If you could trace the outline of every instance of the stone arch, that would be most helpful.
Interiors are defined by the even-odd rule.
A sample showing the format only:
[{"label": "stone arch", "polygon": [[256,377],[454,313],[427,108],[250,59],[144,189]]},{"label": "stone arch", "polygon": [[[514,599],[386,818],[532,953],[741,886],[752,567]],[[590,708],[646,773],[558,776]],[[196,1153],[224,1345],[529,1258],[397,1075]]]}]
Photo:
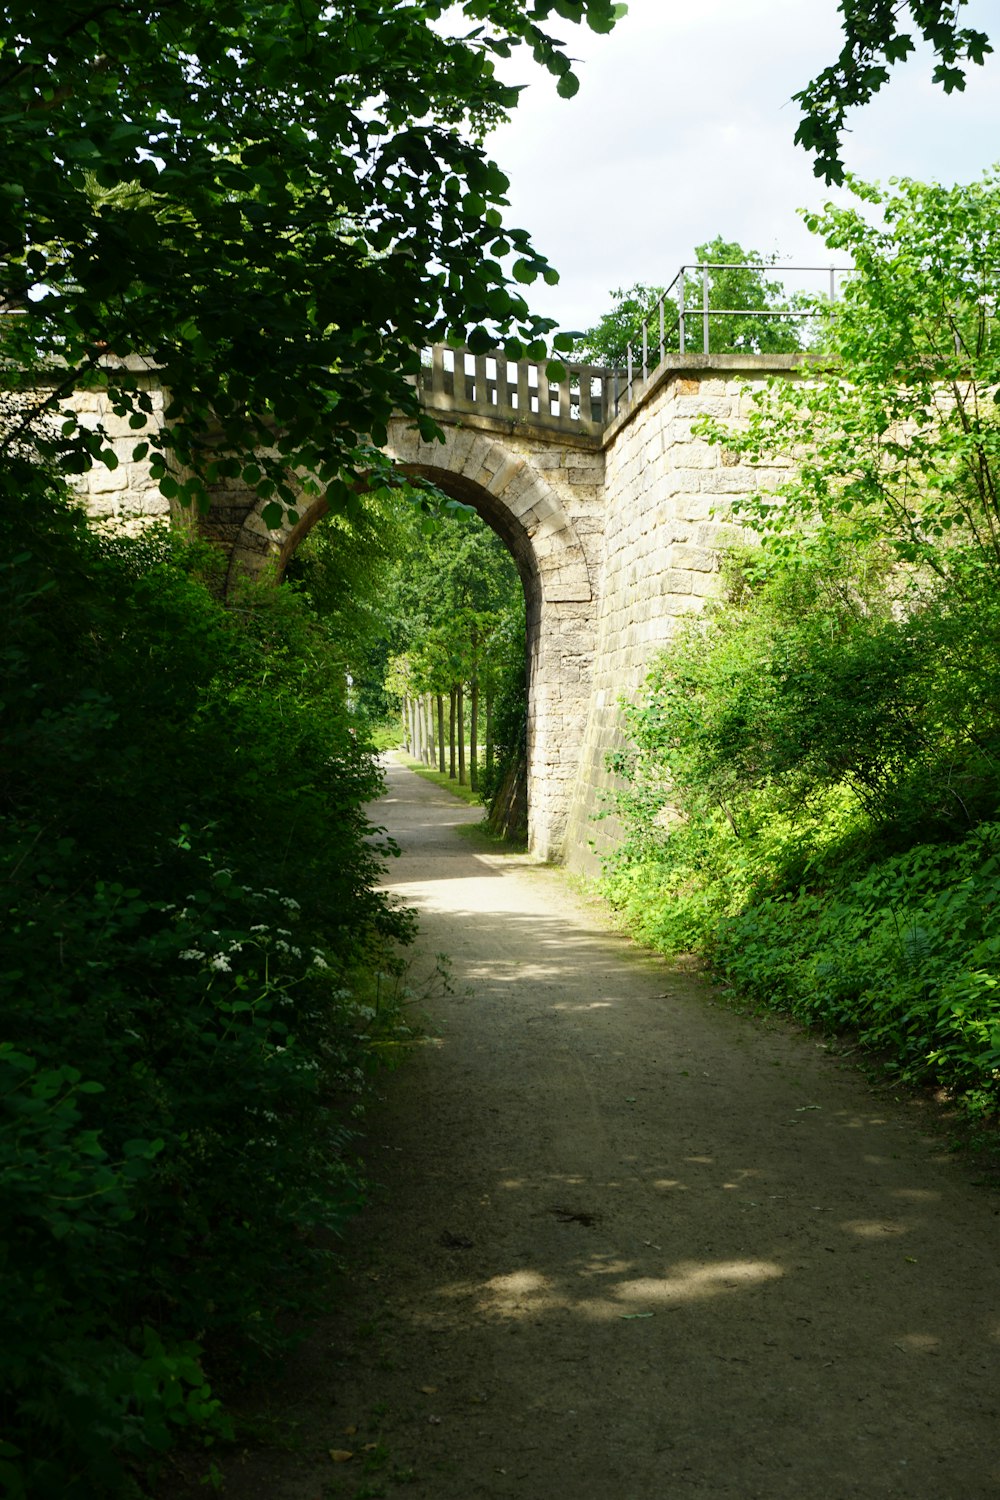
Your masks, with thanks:
[{"label": "stone arch", "polygon": [[202,522],[203,533],[228,545],[228,563],[225,586],[226,593],[240,577],[257,577],[270,566],[276,578],[280,579],[290,558],[306,534],[330,509],[325,497],[315,498],[296,512],[297,519],[293,523],[286,514],[277,527],[267,527],[262,515],[266,502],[248,492],[231,537],[223,535],[220,520],[225,524],[225,512],[234,507],[231,497],[227,492],[221,505],[215,495],[207,516]]},{"label": "stone arch", "polygon": [[413,427],[398,419],[390,423],[388,451],[405,473],[432,478],[448,493],[473,506],[503,539],[520,567],[535,573],[545,602],[591,602],[593,592],[588,561],[575,530],[557,494],[527,456],[492,435],[461,426],[443,427],[444,442],[423,440]]},{"label": "stone arch", "polygon": [[[587,555],[559,496],[526,452],[470,427],[443,427],[445,442],[427,443],[401,419],[391,422],[387,450],[404,474],[431,478],[444,492],[473,507],[502,539],[516,562],[525,590],[527,626],[529,847],[545,859],[562,857],[565,831],[582,749],[595,644],[594,593]],[[301,540],[329,509],[325,500],[317,499],[298,512],[297,520],[268,528],[261,517],[265,502],[231,488],[219,492],[201,526],[230,551],[226,589],[240,576],[257,576],[270,565],[278,579]]]},{"label": "stone arch", "polygon": [[583,747],[596,638],[596,603],[587,556],[562,501],[528,454],[490,434],[467,427],[443,426],[444,442],[425,442],[413,428],[398,420],[390,425],[388,450],[405,474],[428,478],[450,496],[472,506],[508,547],[521,575],[526,597],[528,707],[527,766],[529,849],[544,859],[563,857],[566,827]]}]

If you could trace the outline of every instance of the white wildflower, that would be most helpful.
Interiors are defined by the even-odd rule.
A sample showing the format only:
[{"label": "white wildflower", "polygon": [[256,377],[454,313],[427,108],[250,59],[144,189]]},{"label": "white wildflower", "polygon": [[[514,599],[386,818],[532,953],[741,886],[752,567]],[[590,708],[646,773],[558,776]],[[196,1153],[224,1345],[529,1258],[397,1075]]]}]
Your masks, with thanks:
[{"label": "white wildflower", "polygon": [[216,954],[210,961],[210,967],[214,970],[222,972],[231,972],[231,965],[227,956],[223,954]]},{"label": "white wildflower", "polygon": [[180,951],[178,956],[180,960],[198,961],[204,959],[205,955],[203,951],[192,949]]}]

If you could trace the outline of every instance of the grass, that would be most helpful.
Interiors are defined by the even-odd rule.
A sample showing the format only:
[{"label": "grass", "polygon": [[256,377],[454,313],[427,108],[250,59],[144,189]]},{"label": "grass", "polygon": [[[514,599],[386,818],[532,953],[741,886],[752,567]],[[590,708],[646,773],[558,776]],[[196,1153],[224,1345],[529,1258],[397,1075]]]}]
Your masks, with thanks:
[{"label": "grass", "polygon": [[433,784],[449,792],[453,795],[471,805],[482,806],[479,794],[467,784],[463,785],[438,771],[411,757],[406,751],[397,747],[395,752],[407,767]]},{"label": "grass", "polygon": [[524,853],[528,847],[525,840],[510,840],[501,835],[490,832],[485,823],[487,810],[480,800],[479,794],[466,785],[462,785],[412,757],[399,746],[394,752],[405,766],[433,784],[447,791],[470,805],[481,807],[483,815],[483,822],[458,825],[455,830],[457,834],[485,848],[514,853]]}]

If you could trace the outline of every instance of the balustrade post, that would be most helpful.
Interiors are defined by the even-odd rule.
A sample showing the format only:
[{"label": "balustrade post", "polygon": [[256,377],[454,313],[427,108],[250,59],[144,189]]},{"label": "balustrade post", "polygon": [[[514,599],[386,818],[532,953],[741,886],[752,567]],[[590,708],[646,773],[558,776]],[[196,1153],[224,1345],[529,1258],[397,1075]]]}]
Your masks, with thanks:
[{"label": "balustrade post", "polygon": [[431,371],[431,391],[433,395],[445,396],[444,345],[435,343],[432,347],[431,356],[432,360]]},{"label": "balustrade post", "polygon": [[530,392],[528,368],[527,362],[523,358],[517,362],[516,370],[517,374],[517,405],[519,420],[526,421],[530,418]]},{"label": "balustrade post", "polygon": [[487,359],[485,355],[476,355],[474,362],[474,379],[473,402],[476,406],[484,408],[490,406],[487,371]]}]

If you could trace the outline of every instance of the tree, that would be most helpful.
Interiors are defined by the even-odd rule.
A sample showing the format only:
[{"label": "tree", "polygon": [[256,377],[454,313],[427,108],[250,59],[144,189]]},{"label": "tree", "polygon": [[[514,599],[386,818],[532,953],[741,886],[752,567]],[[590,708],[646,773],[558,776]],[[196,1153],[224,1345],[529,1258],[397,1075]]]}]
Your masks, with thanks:
[{"label": "tree", "polygon": [[[466,509],[425,528],[409,507],[396,513],[403,543],[394,576],[387,579],[381,602],[381,614],[388,645],[387,675],[391,689],[414,712],[418,748],[431,760],[435,739],[442,772],[447,752],[452,776],[465,781],[465,730],[467,721],[470,783],[488,799],[495,787],[500,764],[521,748],[524,710],[525,634],[523,589],[510,553],[494,532]],[[513,682],[521,716],[512,729],[508,704]],[[485,747],[485,768],[478,752]]]},{"label": "tree", "polygon": [[[8,179],[0,192],[0,303],[18,311],[3,321],[4,360],[26,391],[49,383],[48,411],[74,386],[105,387],[154,453],[154,471],[166,493],[190,498],[218,478],[238,479],[265,497],[291,506],[302,487],[343,503],[353,475],[387,467],[379,452],[390,412],[401,409],[430,430],[410,382],[423,343],[450,335],[480,350],[492,345],[541,357],[550,322],[532,315],[519,287],[556,274],[521,230],[503,226],[506,179],[481,148],[484,132],[516,104],[518,90],[499,81],[493,61],[526,44],[569,98],[578,86],[562,44],[543,25],[551,14],[608,32],[625,7],[608,0],[416,0],[173,0],[42,0],[3,0],[0,13],[0,145]],[[39,402],[8,403],[0,434],[0,459],[26,437],[77,471],[104,453],[101,438],[67,418],[61,431],[39,426]],[[142,432],[150,406],[133,379],[136,362],[153,362],[171,396],[165,435]],[[499,263],[513,254],[512,281]]]},{"label": "tree", "polygon": [[[767,315],[794,311],[803,305],[788,297],[780,281],[767,279],[765,272],[769,264],[759,253],[718,237],[695,248],[696,263],[709,266],[704,274],[687,272],[684,280],[685,348],[703,349],[701,310],[706,283],[709,309],[748,315],[715,317],[709,319],[709,352],[789,352],[803,347],[797,319]],[[613,293],[615,304],[574,346],[575,358],[624,369],[631,345],[633,363],[642,363],[642,325],[647,324],[647,340],[653,365],[658,362],[660,321],[658,306],[665,289],[640,283]],[[675,287],[664,304],[664,332],[668,348],[680,349],[680,331]]]},{"label": "tree", "polygon": [[746,430],[737,432],[709,420],[704,429],[756,462],[808,449],[808,457],[772,495],[753,496],[741,504],[741,514],[761,532],[779,535],[791,524],[821,527],[848,519],[854,534],[885,540],[903,561],[945,579],[972,550],[978,567],[1000,577],[1000,427],[994,394],[1000,384],[1000,277],[995,248],[1000,230],[1000,174],[994,170],[972,185],[947,188],[905,179],[889,192],[850,178],[858,203],[876,208],[882,226],[869,224],[861,208],[828,206],[805,221],[833,250],[848,252],[856,270],[826,331],[830,360],[807,384],[789,382],[754,398]]},{"label": "tree", "polygon": [[[888,81],[891,67],[915,50],[914,35],[929,44],[938,60],[932,77],[948,93],[965,88],[965,71],[968,63],[982,64],[992,48],[984,32],[959,25],[962,0],[841,0],[843,45],[835,63],[822,70],[795,98],[803,109],[794,140],[815,154],[814,173],[829,183],[843,183],[845,174],[841,158],[841,141],[848,109],[866,104]],[[905,29],[907,17],[913,29]]]},{"label": "tree", "polygon": [[1000,229],[1000,178],[996,172],[968,187],[950,189],[905,181],[888,193],[854,182],[860,207],[828,207],[809,224],[858,268],[825,331],[832,357],[757,395],[738,424],[705,421],[700,428],[742,458],[775,466],[784,479],[775,489],[733,507],[756,541],[725,559],[723,596],[675,632],[626,719],[632,745],[614,756],[625,837],[614,855],[610,891],[634,932],[669,950],[707,950],[721,974],[755,998],[853,1036],[885,1058],[894,1077],[942,1088],[974,1119],[995,1115],[998,1103],[1000,952],[995,936],[1000,840],[1000,428],[995,395],[1000,385],[1000,276],[994,251]]},{"label": "tree", "polygon": [[734,503],[734,514],[762,538],[761,577],[776,565],[833,572],[850,549],[870,568],[873,549],[893,560],[893,587],[884,626],[874,629],[870,607],[857,629],[854,653],[840,641],[821,663],[817,649],[788,651],[779,693],[792,706],[784,739],[798,768],[814,755],[817,723],[847,725],[847,705],[853,696],[859,713],[832,751],[832,730],[822,729],[822,761],[838,779],[850,762],[852,783],[870,810],[923,831],[966,827],[995,813],[1000,799],[1000,721],[996,663],[1000,657],[1000,620],[996,606],[1000,566],[1000,427],[995,394],[1000,386],[1000,278],[994,249],[1000,230],[1000,175],[995,171],[970,186],[949,188],[903,180],[891,193],[854,181],[860,202],[876,209],[882,222],[874,227],[859,208],[830,206],[807,222],[834,249],[848,251],[857,270],[827,331],[832,359],[803,382],[786,382],[755,395],[741,431],[708,419],[701,428],[749,461],[784,464],[791,453],[800,459],[781,484]]},{"label": "tree", "polygon": [[[629,346],[641,348],[643,322],[653,318],[659,299],[664,295],[664,288],[638,283],[627,289],[619,288],[609,294],[615,299],[610,310],[603,315],[598,322],[581,336],[574,347],[574,358],[613,369],[624,368],[627,362]],[[676,324],[672,310],[668,309],[667,316]]]}]

